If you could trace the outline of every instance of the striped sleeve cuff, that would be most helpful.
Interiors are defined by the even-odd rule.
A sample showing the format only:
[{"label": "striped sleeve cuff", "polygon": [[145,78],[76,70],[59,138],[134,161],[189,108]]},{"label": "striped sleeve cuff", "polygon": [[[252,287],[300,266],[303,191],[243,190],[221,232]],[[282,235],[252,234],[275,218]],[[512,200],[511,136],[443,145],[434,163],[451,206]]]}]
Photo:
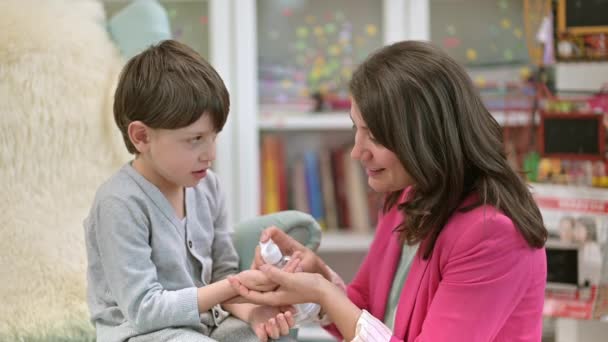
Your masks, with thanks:
[{"label": "striped sleeve cuff", "polygon": [[359,318],[357,322],[356,329],[356,335],[352,342],[383,342],[390,341],[392,336],[392,331],[385,325],[379,320],[373,316],[368,312],[366,310],[362,310],[362,313]]}]

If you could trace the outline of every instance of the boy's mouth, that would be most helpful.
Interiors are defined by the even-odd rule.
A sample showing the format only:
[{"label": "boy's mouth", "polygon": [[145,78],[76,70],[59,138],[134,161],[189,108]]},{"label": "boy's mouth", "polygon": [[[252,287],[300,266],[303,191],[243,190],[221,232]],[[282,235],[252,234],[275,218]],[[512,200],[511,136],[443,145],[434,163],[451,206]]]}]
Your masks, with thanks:
[{"label": "boy's mouth", "polygon": [[192,172],[194,176],[198,178],[202,178],[206,175],[207,169],[203,169],[199,170]]}]

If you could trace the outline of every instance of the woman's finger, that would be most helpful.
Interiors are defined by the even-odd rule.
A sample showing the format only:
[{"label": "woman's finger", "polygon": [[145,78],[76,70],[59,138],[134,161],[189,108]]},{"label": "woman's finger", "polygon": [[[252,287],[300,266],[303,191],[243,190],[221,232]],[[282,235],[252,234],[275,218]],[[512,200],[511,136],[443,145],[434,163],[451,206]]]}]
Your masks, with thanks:
[{"label": "woman's finger", "polygon": [[254,258],[251,265],[250,269],[259,269],[259,267],[265,263],[261,255],[261,253],[259,245],[257,245],[254,254]]},{"label": "woman's finger", "polygon": [[264,305],[275,306],[287,304],[291,304],[289,297],[284,294],[280,289],[276,291],[268,292],[260,292],[252,290],[247,290],[246,288],[242,288],[239,293],[239,295],[246,299],[250,303]]},{"label": "woman's finger", "polygon": [[300,265],[301,259],[297,258],[292,258],[282,270],[289,273],[293,273],[297,268]]},{"label": "woman's finger", "polygon": [[242,285],[239,285],[238,292],[240,296],[246,297],[251,291],[246,287]]},{"label": "woman's finger", "polygon": [[249,303],[249,301],[245,298],[239,295],[240,296],[236,296],[221,303],[224,304],[238,304]]},{"label": "woman's finger", "polygon": [[281,270],[275,267],[273,267],[268,265],[264,265],[260,268],[261,272],[262,270],[270,280],[279,285],[286,285],[289,281],[289,277],[293,275],[292,273],[288,273]]},{"label": "woman's finger", "polygon": [[284,255],[291,255],[297,250],[299,250],[305,247],[300,244],[294,239],[282,230],[274,226],[271,226],[263,231],[260,238],[260,242],[265,242],[269,239],[272,239],[275,244],[277,245]]},{"label": "woman's finger", "polygon": [[238,281],[237,277],[230,275],[232,276],[228,276],[227,279],[229,283],[233,288],[233,289],[238,290],[238,286],[240,285],[239,279]]}]

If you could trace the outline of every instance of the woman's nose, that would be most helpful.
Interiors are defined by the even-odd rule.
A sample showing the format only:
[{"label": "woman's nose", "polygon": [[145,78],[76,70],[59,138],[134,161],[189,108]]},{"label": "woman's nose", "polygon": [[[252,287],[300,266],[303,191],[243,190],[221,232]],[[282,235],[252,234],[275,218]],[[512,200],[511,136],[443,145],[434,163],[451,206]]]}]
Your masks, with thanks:
[{"label": "woman's nose", "polygon": [[361,156],[361,149],[357,143],[355,143],[352,148],[350,155],[352,159],[359,160]]},{"label": "woman's nose", "polygon": [[371,157],[371,153],[362,147],[359,143],[355,143],[355,144],[352,149],[350,154],[352,159],[363,161],[369,160]]}]

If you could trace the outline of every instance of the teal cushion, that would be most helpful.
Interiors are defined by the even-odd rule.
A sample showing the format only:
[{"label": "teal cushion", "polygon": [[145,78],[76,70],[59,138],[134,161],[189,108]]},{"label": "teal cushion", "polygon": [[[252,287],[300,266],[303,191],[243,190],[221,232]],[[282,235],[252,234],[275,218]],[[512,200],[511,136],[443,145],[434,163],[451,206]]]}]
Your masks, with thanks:
[{"label": "teal cushion", "polygon": [[108,28],[113,39],[118,45],[123,55],[128,59],[132,57],[150,46],[171,38],[171,30],[168,15],[164,7],[157,0],[138,0],[133,2],[114,15],[109,21]]}]

